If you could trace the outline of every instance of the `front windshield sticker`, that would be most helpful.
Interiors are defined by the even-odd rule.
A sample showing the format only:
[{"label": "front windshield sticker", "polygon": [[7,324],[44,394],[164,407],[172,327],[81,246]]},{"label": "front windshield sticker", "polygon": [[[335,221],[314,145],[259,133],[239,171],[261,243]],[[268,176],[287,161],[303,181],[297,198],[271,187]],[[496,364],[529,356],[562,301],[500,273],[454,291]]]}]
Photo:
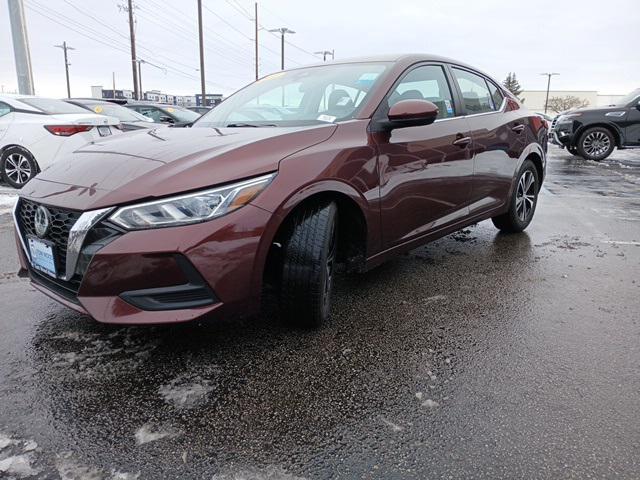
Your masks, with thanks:
[{"label": "front windshield sticker", "polygon": [[167,111],[171,113],[172,113],[176,110],[175,109],[170,107],[166,109],[168,110]]},{"label": "front windshield sticker", "polygon": [[322,114],[317,117],[317,120],[331,123],[335,121],[337,117],[329,115]]},{"label": "front windshield sticker", "polygon": [[449,115],[453,115],[453,109],[450,100],[446,99],[444,100],[448,116]]},{"label": "front windshield sticker", "polygon": [[103,107],[101,106],[95,106],[94,108],[94,112],[99,114],[102,113],[103,109]]},{"label": "front windshield sticker", "polygon": [[361,75],[357,81],[357,84],[361,87],[367,87],[371,86],[379,75],[379,73],[375,72],[368,72],[370,73],[365,73]]}]

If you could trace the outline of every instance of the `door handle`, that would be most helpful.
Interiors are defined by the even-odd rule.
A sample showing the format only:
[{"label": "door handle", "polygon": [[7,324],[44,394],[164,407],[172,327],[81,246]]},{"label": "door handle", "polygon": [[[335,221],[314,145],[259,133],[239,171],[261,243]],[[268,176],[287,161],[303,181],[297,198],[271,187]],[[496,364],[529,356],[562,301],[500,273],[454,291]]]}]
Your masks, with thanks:
[{"label": "door handle", "polygon": [[511,130],[514,132],[519,134],[523,132],[525,128],[526,127],[522,124],[518,124],[518,125],[513,126]]},{"label": "door handle", "polygon": [[469,137],[461,137],[451,143],[462,148],[464,148],[470,144],[471,142],[471,138]]}]

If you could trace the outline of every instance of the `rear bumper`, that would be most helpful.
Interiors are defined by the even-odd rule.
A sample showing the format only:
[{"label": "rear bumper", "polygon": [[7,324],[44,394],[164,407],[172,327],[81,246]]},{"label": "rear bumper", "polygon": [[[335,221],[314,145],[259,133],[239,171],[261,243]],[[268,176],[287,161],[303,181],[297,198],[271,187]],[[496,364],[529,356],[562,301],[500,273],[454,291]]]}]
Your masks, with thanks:
[{"label": "rear bumper", "polygon": [[268,248],[262,248],[262,238],[271,214],[257,207],[248,205],[241,209],[209,222],[187,226],[125,233],[97,251],[91,259],[84,273],[73,284],[51,278],[32,269],[17,232],[16,237],[22,271],[27,272],[34,287],[60,303],[76,311],[90,315],[99,322],[118,324],[156,324],[184,322],[212,316],[251,313],[259,308],[262,274],[262,269]]}]

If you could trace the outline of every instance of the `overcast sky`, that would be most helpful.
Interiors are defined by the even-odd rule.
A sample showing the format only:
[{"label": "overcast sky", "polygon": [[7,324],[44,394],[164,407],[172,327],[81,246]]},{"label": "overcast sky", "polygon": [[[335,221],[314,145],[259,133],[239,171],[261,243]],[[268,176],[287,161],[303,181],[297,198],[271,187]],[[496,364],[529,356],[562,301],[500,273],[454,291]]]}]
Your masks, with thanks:
[{"label": "overcast sky", "polygon": [[[577,90],[596,90],[603,94],[623,94],[640,86],[640,0],[522,0],[517,2],[492,0],[260,0],[259,21],[265,29],[285,26],[298,32],[286,38],[293,44],[286,46],[286,67],[318,62],[311,52],[335,49],[336,59],[380,53],[424,52],[447,56],[469,63],[502,80],[509,71],[515,71],[523,89],[541,90],[546,88],[546,80],[539,72],[560,72],[552,81],[552,89]],[[63,97],[66,93],[62,50],[52,47],[65,41],[77,50],[70,52],[72,96],[89,96],[91,84],[111,88],[113,71],[117,88],[132,88],[127,16],[117,5],[127,0],[24,0],[25,5],[36,93],[45,96]],[[161,68],[143,64],[143,90],[158,89],[168,93],[192,95],[199,91],[198,52],[195,0],[136,0],[137,35],[140,58]],[[203,0],[205,29],[205,59],[208,93],[229,93],[254,79],[253,27],[252,18],[254,2],[249,0]],[[17,84],[6,0],[0,0],[0,84],[5,91],[16,90]],[[262,30],[259,35],[261,46],[260,75],[279,70],[279,38]]]}]

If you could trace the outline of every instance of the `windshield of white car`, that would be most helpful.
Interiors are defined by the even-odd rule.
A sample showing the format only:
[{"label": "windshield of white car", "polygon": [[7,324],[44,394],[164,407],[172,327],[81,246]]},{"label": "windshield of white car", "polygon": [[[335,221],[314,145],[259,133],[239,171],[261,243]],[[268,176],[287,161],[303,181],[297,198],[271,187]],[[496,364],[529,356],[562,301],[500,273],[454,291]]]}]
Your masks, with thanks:
[{"label": "windshield of white car", "polygon": [[200,114],[192,111],[185,108],[175,106],[173,107],[167,107],[166,110],[168,112],[180,122],[192,122],[200,118]]},{"label": "windshield of white car", "polygon": [[153,123],[153,120],[132,110],[115,104],[105,103],[86,103],[86,107],[95,113],[114,117],[123,122],[146,122]]},{"label": "windshield of white car", "polygon": [[86,109],[76,105],[71,104],[61,100],[37,97],[30,97],[28,98],[19,98],[18,100],[23,103],[39,110],[47,114],[85,114],[87,113]]},{"label": "windshield of white car", "polygon": [[310,125],[347,120],[355,117],[373,87],[380,78],[389,64],[385,62],[370,63],[333,64],[310,67],[275,73],[259,80],[239,91],[205,114],[195,123],[193,127],[266,126],[276,126],[280,127]]}]

